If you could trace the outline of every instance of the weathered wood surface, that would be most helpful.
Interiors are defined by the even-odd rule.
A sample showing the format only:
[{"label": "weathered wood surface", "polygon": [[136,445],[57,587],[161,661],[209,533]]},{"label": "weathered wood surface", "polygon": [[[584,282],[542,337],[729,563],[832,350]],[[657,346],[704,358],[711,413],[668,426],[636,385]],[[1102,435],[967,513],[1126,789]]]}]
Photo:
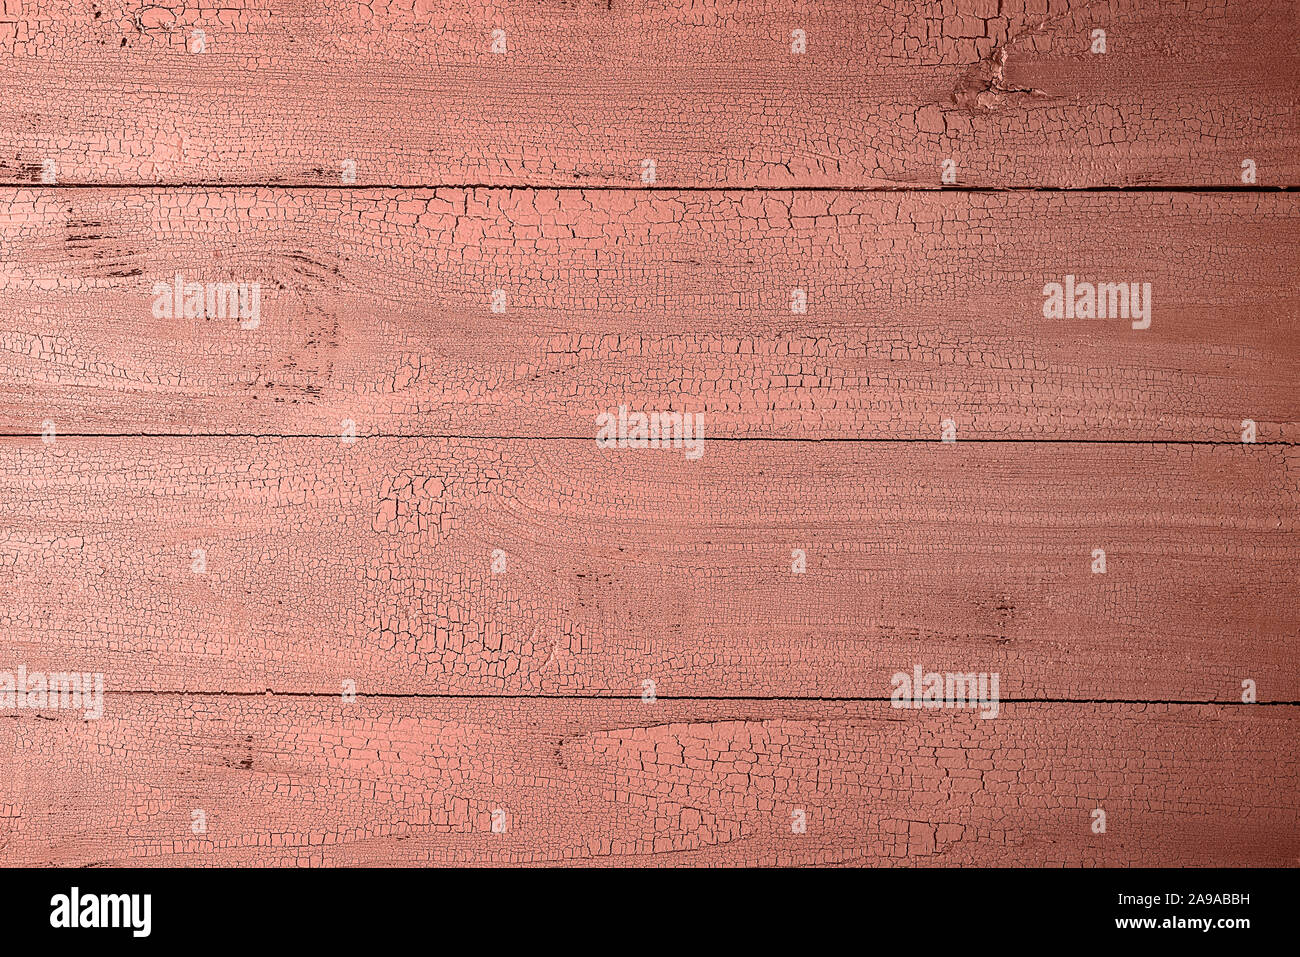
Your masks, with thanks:
[{"label": "weathered wood surface", "polygon": [[[32,435],[48,420],[64,433],[338,434],[345,418],[362,434],[540,436],[591,436],[597,413],[619,407],[698,410],[713,436],[937,438],[942,418],[952,418],[960,437],[1240,441],[1243,419],[1256,421],[1260,442],[1300,438],[1299,206],[1289,194],[898,194],[479,190],[371,191],[17,189],[0,193],[0,429]],[[1044,286],[1069,274],[1095,282],[1151,283],[1151,326],[1138,330],[1126,319],[1044,319]],[[155,282],[258,282],[261,325],[245,330],[236,318],[155,318]],[[792,313],[794,289],[807,293],[807,313]],[[497,289],[505,293],[504,312],[491,311]]]},{"label": "weathered wood surface", "polygon": [[[1300,26],[1292,0],[1093,0],[970,0],[900,4],[846,0],[749,2],[523,2],[491,9],[476,2],[305,3],[300,0],[255,0],[217,7],[143,6],[123,0],[5,0],[0,15],[0,182],[40,182],[48,159],[60,183],[340,183],[344,161],[354,161],[356,183],[384,185],[642,185],[642,162],[653,159],[658,186],[939,186],[943,160],[954,159],[958,184],[994,186],[1241,185],[1241,163],[1253,158],[1261,185],[1300,181]],[[1106,54],[1092,53],[1095,29],[1106,30]],[[805,32],[806,53],[792,53],[793,30]],[[505,54],[491,53],[496,29],[505,30]]]},{"label": "weathered wood surface", "polygon": [[[261,0],[220,7],[0,0],[0,638],[0,866],[398,864],[1300,865],[1299,606],[1300,212],[1286,187],[1300,185],[1300,23],[1293,0],[1035,0],[579,2],[390,0],[345,5]],[[619,407],[704,413],[705,452],[597,449],[595,416]],[[892,673],[914,669],[999,675],[999,712],[891,708]],[[1043,286],[1065,279],[1152,284],[1152,320],[1043,318]],[[104,717],[6,706],[6,681],[18,670],[104,672]],[[155,316],[155,282],[257,282],[260,319]]]},{"label": "weathered wood surface", "polygon": [[[7,439],[0,443],[0,507],[8,518],[0,543],[0,658],[47,671],[103,671],[110,690],[337,692],[349,678],[362,693],[639,695],[649,679],[663,696],[889,697],[891,674],[912,669],[1001,673],[1001,694],[1015,698],[1241,701],[1243,679],[1255,680],[1261,701],[1300,701],[1296,584],[1300,563],[1297,450],[1284,446],[705,442],[702,459],[687,461],[682,451],[601,449],[589,441],[185,438]],[[1106,552],[1105,574],[1091,571],[1097,547]],[[805,552],[806,572],[794,574],[795,548]],[[496,549],[503,551],[504,572],[492,573]]]},{"label": "weathered wood surface", "polygon": [[[0,758],[22,757],[0,781],[0,862],[16,865],[241,865],[466,863],[1008,865],[1294,865],[1300,857],[1296,707],[1009,704],[995,721],[968,712],[898,710],[879,702],[728,702],[368,699],[109,695],[103,718],[90,722],[65,713],[46,721],[28,713],[0,721]],[[1093,810],[1106,812],[1106,833],[1092,833]],[[806,832],[793,832],[796,809],[805,813]],[[491,831],[496,810],[505,830]],[[201,810],[206,832],[193,832]]]}]

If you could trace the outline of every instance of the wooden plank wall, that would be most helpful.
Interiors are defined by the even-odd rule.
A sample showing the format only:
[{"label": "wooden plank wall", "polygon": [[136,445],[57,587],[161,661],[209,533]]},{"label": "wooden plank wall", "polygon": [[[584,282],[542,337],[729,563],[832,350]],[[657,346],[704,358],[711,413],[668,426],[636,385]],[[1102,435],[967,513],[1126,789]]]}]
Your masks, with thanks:
[{"label": "wooden plank wall", "polygon": [[[1300,456],[1300,206],[1300,28],[1295,3],[1158,0],[552,2],[247,0],[233,7],[0,0],[0,865],[625,864],[648,865],[1294,865],[1300,862]],[[699,450],[598,447],[597,416],[620,409],[701,414]],[[894,708],[895,673],[996,674],[1000,699],[991,707]],[[1047,286],[1073,282],[1150,284],[1145,318],[1048,315]],[[103,674],[103,708],[6,707],[5,679],[22,672]],[[257,284],[256,316],[171,309],[186,282]]]}]

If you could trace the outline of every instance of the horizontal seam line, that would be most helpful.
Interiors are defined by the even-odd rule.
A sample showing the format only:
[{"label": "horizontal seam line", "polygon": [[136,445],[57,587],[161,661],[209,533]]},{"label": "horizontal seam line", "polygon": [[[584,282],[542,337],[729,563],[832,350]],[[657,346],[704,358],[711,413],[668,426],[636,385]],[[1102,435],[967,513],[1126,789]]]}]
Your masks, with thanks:
[{"label": "horizontal seam line", "polygon": [[1157,186],[1148,184],[1127,186],[894,186],[730,186],[666,185],[644,186],[609,184],[590,185],[453,183],[371,184],[352,184],[184,181],[173,183],[58,183],[14,182],[0,182],[0,187],[57,190],[78,190],[83,189],[164,191],[178,189],[235,189],[360,191],[379,190],[511,190],[575,192],[596,191],[662,193],[685,192],[788,192],[896,193],[901,192],[956,193],[1041,192],[1046,193],[1102,193],[1123,192],[1146,193],[1178,192],[1191,193],[1284,193],[1298,188],[1290,185],[1266,186],[1202,185]]},{"label": "horizontal seam line", "polygon": [[[1165,439],[1013,438],[974,437],[945,442],[937,438],[903,437],[853,437],[707,436],[705,442],[823,443],[940,444],[950,445],[973,444],[1165,445],[1234,447],[1244,445],[1294,448],[1296,441],[1265,441],[1250,443],[1231,440]],[[342,441],[338,433],[185,433],[159,432],[137,433],[80,433],[56,432],[56,439],[153,438],[172,439],[304,439]],[[535,442],[595,442],[595,435],[496,435],[449,433],[374,433],[354,436],[353,442],[375,439],[431,440],[436,439]],[[38,433],[0,433],[0,439],[40,439],[43,434]]]},{"label": "horizontal seam line", "polygon": [[[1300,701],[1266,701],[1250,703],[1207,699],[1021,698],[1003,697],[998,699],[998,704],[1120,704],[1254,707],[1259,706],[1300,706]],[[365,693],[357,691],[356,698],[389,699],[471,700],[581,700],[642,701],[642,695],[558,694],[467,694],[445,693]],[[703,695],[679,696],[657,694],[654,701],[730,701],[815,702],[853,702],[876,703],[892,702],[892,696],[803,696]],[[252,697],[340,698],[339,692],[213,691],[105,690],[104,695],[140,696]],[[959,710],[951,708],[909,708],[897,710]]]}]

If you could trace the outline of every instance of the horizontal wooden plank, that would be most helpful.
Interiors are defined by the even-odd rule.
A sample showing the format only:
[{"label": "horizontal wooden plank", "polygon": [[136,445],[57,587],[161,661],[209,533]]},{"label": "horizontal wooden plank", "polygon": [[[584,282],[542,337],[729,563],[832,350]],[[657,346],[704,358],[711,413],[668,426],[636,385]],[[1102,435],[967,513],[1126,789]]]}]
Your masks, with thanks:
[{"label": "horizontal wooden plank", "polygon": [[[65,712],[0,720],[0,755],[15,772],[0,778],[0,865],[412,865],[425,863],[1080,865],[1227,866],[1294,865],[1300,852],[1300,771],[1294,745],[1300,725],[1295,707],[1013,704],[991,721],[964,711],[897,711],[885,703],[363,700],[109,695],[103,719],[86,721]],[[1093,833],[1094,810],[1105,811],[1105,833]],[[801,809],[807,830],[791,827]]]},{"label": "horizontal wooden plank", "polygon": [[[972,185],[1240,185],[1244,159],[1257,163],[1259,184],[1300,183],[1299,25],[1292,0],[1091,0],[927,0],[906,4],[844,0],[690,3],[533,0],[496,8],[473,2],[398,1],[339,6],[291,0],[249,0],[233,6],[175,8],[116,0],[5,0],[0,20],[0,177],[7,182],[41,182],[48,160],[64,183],[339,183],[345,160],[354,162],[357,183],[385,185],[642,185],[642,163],[653,159],[659,186],[939,186],[943,161],[953,159],[958,183]],[[493,30],[504,30],[505,53],[493,54]],[[1106,53],[1093,53],[1097,29],[1106,30]],[[807,52],[791,52],[801,29]]]},{"label": "horizontal wooden plank", "polygon": [[[0,440],[0,507],[8,518],[0,540],[0,659],[44,671],[103,671],[109,690],[338,692],[349,679],[364,693],[640,695],[647,680],[664,696],[890,697],[892,674],[913,669],[998,673],[1005,698],[1241,701],[1243,680],[1253,680],[1263,701],[1300,701],[1295,592],[1299,563],[1297,449],[1286,446],[1131,446],[1058,444],[709,442],[694,462],[678,449],[599,449],[593,441],[187,438]],[[1105,551],[1105,573],[1093,573],[1094,549]]]},{"label": "horizontal wooden plank", "polygon": [[[619,407],[702,411],[712,436],[937,438],[942,418],[952,418],[960,437],[1240,441],[1243,419],[1256,422],[1259,441],[1300,439],[1300,299],[1293,278],[1300,264],[1300,208],[1292,195],[1068,194],[631,193],[509,190],[371,191],[15,190],[0,198],[0,428],[34,434],[49,419],[61,433],[339,434],[345,418],[362,434],[530,436],[594,436],[596,415]],[[1150,283],[1150,328],[1134,330],[1132,319],[1044,318],[1044,288],[1069,276],[1097,283]],[[178,273],[186,283],[244,282],[259,289],[257,329],[236,318],[154,316]],[[793,313],[795,289],[806,294],[806,313]]]}]

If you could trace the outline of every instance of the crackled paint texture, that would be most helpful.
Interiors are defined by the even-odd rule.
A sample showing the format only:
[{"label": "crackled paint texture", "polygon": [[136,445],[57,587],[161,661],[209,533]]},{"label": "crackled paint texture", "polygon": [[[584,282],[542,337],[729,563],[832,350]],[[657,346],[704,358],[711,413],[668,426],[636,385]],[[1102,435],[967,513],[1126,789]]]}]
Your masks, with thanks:
[{"label": "crackled paint texture", "polygon": [[[1176,866],[1294,864],[1300,819],[1291,793],[1300,770],[1294,750],[1295,720],[1280,708],[1234,709],[1202,705],[1114,705],[1008,704],[999,720],[983,721],[969,713],[900,712],[881,702],[657,702],[653,721],[640,701],[362,699],[347,708],[309,697],[127,696],[105,720],[0,721],[0,755],[22,754],[19,775],[0,789],[0,835],[9,863],[199,865],[632,863],[701,864],[1128,864]],[[1099,804],[1109,809],[1105,835],[1079,826]],[[205,810],[206,833],[192,831],[194,809]],[[795,810],[804,810],[806,830],[794,831]]]},{"label": "crackled paint texture", "polygon": [[[596,414],[621,404],[703,412],[711,436],[933,438],[941,416],[953,417],[963,438],[1042,438],[1232,440],[1248,414],[1262,442],[1300,435],[1300,330],[1297,326],[1300,209],[1286,194],[909,193],[460,190],[0,190],[0,242],[10,254],[0,273],[0,427],[18,433],[47,418],[77,431],[335,435],[342,418],[354,420],[359,434],[588,435]],[[1043,282],[1069,273],[1152,283],[1152,327],[1138,332],[1122,319],[1067,322],[1042,318]],[[179,322],[152,316],[153,284],[179,273],[192,280],[260,282],[263,321],[256,330],[239,329],[237,319]],[[792,314],[792,290],[803,290],[806,313]],[[504,293],[503,313],[491,311],[497,289]]]},{"label": "crackled paint texture", "polygon": [[[1244,155],[1257,159],[1273,184],[1297,181],[1300,115],[1295,109],[1300,31],[1293,0],[893,0],[772,0],[644,0],[477,2],[310,3],[297,0],[147,6],[126,0],[4,0],[0,28],[0,127],[6,134],[0,181],[39,182],[44,158],[55,157],[67,182],[336,184],[343,158],[353,159],[359,184],[624,185],[639,183],[641,160],[655,158],[661,186],[938,186],[941,160],[955,159],[961,182],[976,185],[1234,184]],[[1092,54],[1091,29],[1107,30],[1107,54]],[[505,53],[492,53],[494,28],[505,33]],[[791,53],[796,29],[804,32],[806,53]],[[194,53],[196,28],[205,30],[205,53]]]},{"label": "crackled paint texture", "polygon": [[[641,695],[643,679],[654,680],[659,695],[889,697],[888,676],[919,661],[940,670],[998,672],[1009,697],[1216,700],[1237,696],[1241,676],[1264,676],[1261,701],[1300,699],[1300,674],[1293,665],[1300,460],[1290,447],[1068,444],[716,443],[695,463],[669,450],[598,450],[592,441],[389,439],[104,438],[0,439],[0,506],[10,518],[0,550],[0,583],[11,597],[0,626],[21,639],[28,666],[55,671],[62,655],[114,676],[117,690],[335,691],[352,678],[360,693],[557,694]],[[1103,545],[1108,573],[1093,575],[1091,551]],[[191,552],[202,548],[207,570],[193,574]],[[806,572],[792,573],[794,548],[805,552]],[[495,549],[504,551],[505,571],[493,574]]]},{"label": "crackled paint texture", "polygon": [[[1291,0],[852,0],[305,3],[301,0],[155,4],[109,0],[0,0],[0,673],[103,672],[103,713],[0,708],[0,866],[428,865],[1300,865],[1300,457],[1300,214],[1292,188],[1300,183],[1300,21]],[[1043,285],[1065,277],[1152,284],[1152,321],[1043,319]],[[622,406],[703,414],[704,451],[597,448],[596,416]],[[891,707],[892,674],[924,670],[1000,675],[999,711]],[[154,284],[257,282],[261,318],[157,316]]]}]

